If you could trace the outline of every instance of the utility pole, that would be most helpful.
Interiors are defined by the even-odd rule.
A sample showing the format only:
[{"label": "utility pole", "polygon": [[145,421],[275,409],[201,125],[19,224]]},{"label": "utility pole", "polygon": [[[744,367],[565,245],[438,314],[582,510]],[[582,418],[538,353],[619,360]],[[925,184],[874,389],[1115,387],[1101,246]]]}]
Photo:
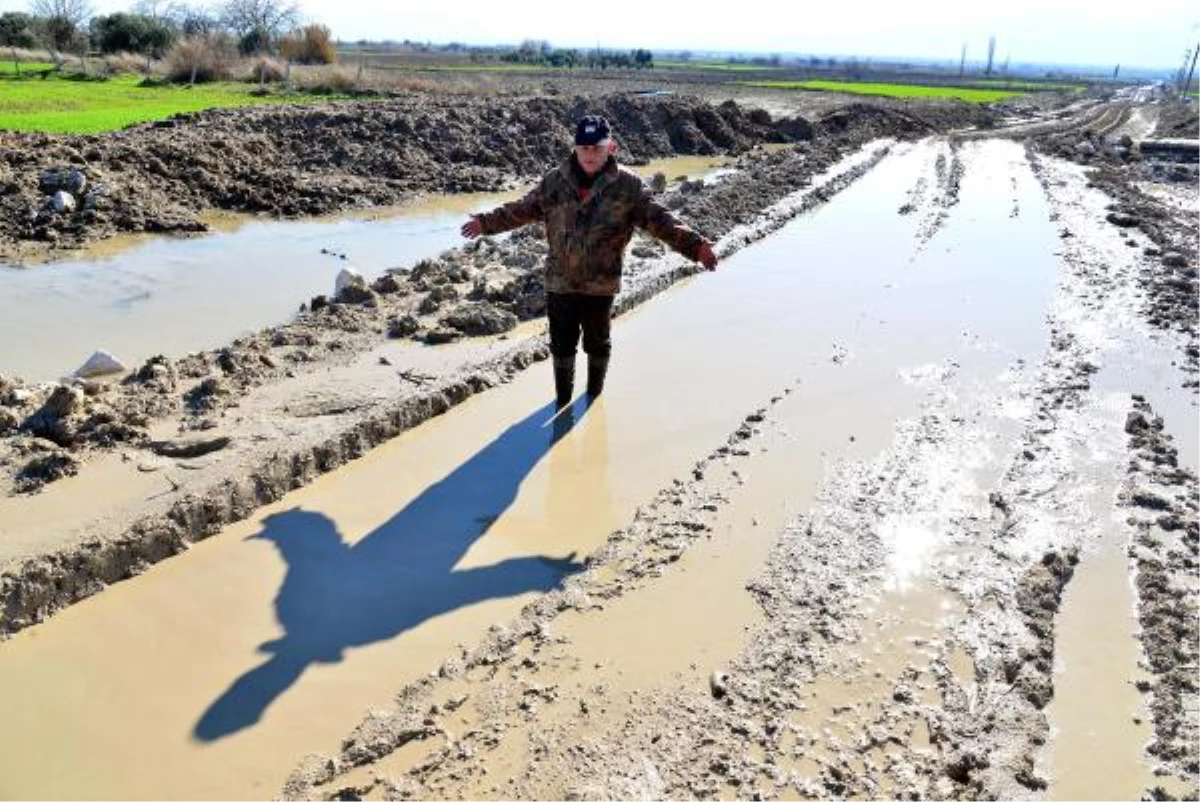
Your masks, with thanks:
[{"label": "utility pole", "polygon": [[1191,82],[1196,66],[1197,60],[1197,56],[1200,55],[1200,45],[1193,49],[1190,68],[1189,68],[1185,79],[1181,88],[1181,94],[1185,94],[1190,86]]},{"label": "utility pole", "polygon": [[959,77],[962,78],[964,74],[965,70],[965,62],[967,50],[967,46],[965,42],[962,46],[960,61],[959,73]]}]

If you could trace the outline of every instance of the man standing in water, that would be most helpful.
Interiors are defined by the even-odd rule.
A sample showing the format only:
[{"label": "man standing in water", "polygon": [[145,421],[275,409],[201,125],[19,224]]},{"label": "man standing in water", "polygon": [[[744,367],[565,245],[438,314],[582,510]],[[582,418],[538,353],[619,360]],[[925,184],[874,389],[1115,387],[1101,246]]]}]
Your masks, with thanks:
[{"label": "man standing in water", "polygon": [[652,196],[639,177],[616,163],[617,146],[606,118],[590,114],[577,121],[574,153],[521,199],[471,217],[460,230],[467,239],[508,231],[531,223],[544,222],[549,249],[546,263],[545,286],[557,406],[563,409],[573,397],[576,350],[582,333],[583,349],[588,356],[587,394],[593,398],[602,393],[611,350],[611,310],[620,287],[624,250],[638,226],[688,258],[714,271],[718,260],[708,240],[680,222]]}]

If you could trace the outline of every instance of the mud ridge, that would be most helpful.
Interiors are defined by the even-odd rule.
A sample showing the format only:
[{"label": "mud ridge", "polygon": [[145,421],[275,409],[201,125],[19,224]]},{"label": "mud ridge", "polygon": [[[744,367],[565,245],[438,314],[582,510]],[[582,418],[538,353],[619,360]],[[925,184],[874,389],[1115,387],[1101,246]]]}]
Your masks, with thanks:
[{"label": "mud ridge", "polygon": [[376,411],[325,441],[298,451],[276,451],[247,476],[227,479],[204,494],[188,494],[171,505],[167,512],[134,522],[124,535],[111,539],[92,539],[68,550],[27,560],[0,577],[0,637],[45,620],[56,612],[103,589],[107,585],[140,574],[153,563],[187,550],[191,544],[218,533],[221,529],[250,515],[254,510],[364,454],[368,450],[452,408],[478,392],[510,379],[515,373],[548,356],[548,346],[536,340],[512,349],[509,353],[439,386],[406,398],[388,409]]},{"label": "mud ridge", "polygon": [[[1130,552],[1133,563],[1144,654],[1152,680],[1138,689],[1150,694],[1155,739],[1147,750],[1159,763],[1155,773],[1173,775],[1193,788],[1200,788],[1200,696],[1196,673],[1200,660],[1200,586],[1197,582],[1200,552],[1200,491],[1196,474],[1178,465],[1177,453],[1163,424],[1143,397],[1135,396],[1126,422],[1130,451],[1129,474],[1122,498],[1132,532]],[[1146,790],[1148,798],[1161,799],[1173,798],[1162,786]]]}]

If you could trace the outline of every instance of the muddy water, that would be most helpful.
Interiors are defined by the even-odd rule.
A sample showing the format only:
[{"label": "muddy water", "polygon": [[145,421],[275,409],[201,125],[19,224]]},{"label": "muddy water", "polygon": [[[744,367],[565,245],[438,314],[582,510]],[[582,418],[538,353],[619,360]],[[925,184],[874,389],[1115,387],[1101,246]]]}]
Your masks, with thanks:
[{"label": "muddy water", "polygon": [[1093,554],[1084,556],[1064,596],[1057,622],[1055,696],[1046,712],[1057,732],[1050,746],[1049,767],[1052,780],[1049,797],[1056,800],[1117,799],[1139,799],[1146,789],[1161,784],[1142,755],[1152,736],[1149,711],[1134,683],[1146,675],[1138,665],[1140,655],[1134,635],[1136,623],[1126,548],[1111,532]]},{"label": "muddy water", "polygon": [[510,196],[484,195],[453,199],[440,198],[409,206],[336,219],[299,222],[222,219],[216,233],[196,238],[143,238],[129,243],[132,247],[105,256],[20,269],[0,268],[0,292],[8,311],[0,320],[0,373],[36,380],[51,380],[74,371],[95,349],[106,349],[131,366],[159,353],[177,356],[216,346],[267,325],[285,321],[313,295],[332,293],[337,274],[348,265],[373,278],[391,267],[407,267],[461,241],[458,229],[464,215]]},{"label": "muddy water", "polygon": [[[546,403],[551,384],[544,364],[394,441],[132,581],[120,584],[17,636],[0,649],[0,678],[5,715],[0,722],[0,795],[24,797],[212,798],[272,796],[295,761],[308,750],[330,751],[372,705],[386,706],[397,686],[422,675],[536,594],[554,585],[656,491],[726,439],[747,413],[790,386],[799,399],[789,417],[804,464],[761,462],[788,498],[804,501],[831,460],[867,456],[889,439],[895,417],[913,412],[924,386],[903,379],[915,370],[952,363],[962,381],[991,380],[1014,358],[1035,359],[1046,335],[1039,325],[1052,288],[1054,232],[1016,146],[988,143],[967,148],[973,167],[951,221],[921,249],[915,243],[916,220],[896,214],[914,183],[931,169],[937,146],[914,147],[887,161],[828,206],[618,321],[610,385],[599,405],[574,407],[577,423],[557,441]],[[720,559],[697,559],[677,593],[734,599],[714,641],[696,634],[683,638],[682,659],[715,659],[752,614],[736,577],[750,573],[756,560],[739,561],[728,576]],[[590,649],[615,656],[646,681],[667,676],[679,665],[633,659],[639,639],[615,638],[607,630],[589,636]],[[779,507],[753,535],[760,555],[788,507]],[[904,563],[908,588],[920,581],[923,563]],[[666,616],[687,605],[651,604],[644,608]],[[937,554],[937,543],[916,550],[928,560]],[[730,519],[728,532],[744,532],[744,521]]]},{"label": "muddy water", "polygon": [[[107,242],[73,260],[27,268],[0,267],[0,296],[7,310],[0,318],[0,373],[37,381],[54,380],[75,370],[97,349],[107,350],[131,366],[159,353],[175,356],[214,347],[260,328],[287,320],[300,304],[319,294],[331,294],[339,270],[350,265],[371,279],[390,268],[407,267],[462,242],[458,231],[465,216],[519,196],[519,192],[430,197],[408,205],[301,222],[265,220],[225,214],[208,220],[215,233],[196,238],[126,237]],[[727,159],[720,157],[681,157],[653,161],[633,169],[648,179],[661,170],[671,182],[687,176],[717,180]]]}]

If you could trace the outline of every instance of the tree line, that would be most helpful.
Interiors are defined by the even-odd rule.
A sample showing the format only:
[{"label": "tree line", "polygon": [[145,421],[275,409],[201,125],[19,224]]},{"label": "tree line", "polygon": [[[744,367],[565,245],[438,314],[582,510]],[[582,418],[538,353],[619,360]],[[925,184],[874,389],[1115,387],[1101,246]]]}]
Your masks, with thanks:
[{"label": "tree line", "polygon": [[43,47],[55,52],[82,54],[93,51],[104,54],[123,52],[159,57],[184,40],[202,40],[234,47],[243,55],[278,53],[294,61],[310,63],[333,63],[337,53],[328,27],[303,24],[299,5],[278,0],[226,0],[210,7],[166,0],[137,0],[130,11],[97,16],[88,0],[30,0],[29,11],[0,13],[0,47],[33,49]]},{"label": "tree line", "polygon": [[518,47],[502,54],[499,59],[505,62],[564,68],[586,67],[592,69],[623,68],[633,68],[640,69],[653,67],[653,55],[651,51],[639,48],[626,51],[603,50],[599,48],[583,51],[573,48],[554,48],[549,42],[541,40],[526,40]]}]

